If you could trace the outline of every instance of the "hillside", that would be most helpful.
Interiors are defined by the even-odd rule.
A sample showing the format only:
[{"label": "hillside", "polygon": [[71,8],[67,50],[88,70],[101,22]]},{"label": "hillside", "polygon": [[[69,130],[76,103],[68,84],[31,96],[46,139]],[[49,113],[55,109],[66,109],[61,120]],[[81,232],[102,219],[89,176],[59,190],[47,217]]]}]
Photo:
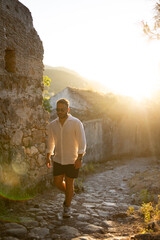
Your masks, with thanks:
[{"label": "hillside", "polygon": [[51,95],[56,94],[61,91],[65,88],[67,87],[71,87],[83,89],[87,89],[99,91],[104,91],[104,86],[103,86],[97,82],[91,81],[81,76],[77,73],[69,69],[62,67],[52,67],[45,65],[44,74],[45,75],[46,75],[51,79],[51,83],[49,89],[50,96]]}]

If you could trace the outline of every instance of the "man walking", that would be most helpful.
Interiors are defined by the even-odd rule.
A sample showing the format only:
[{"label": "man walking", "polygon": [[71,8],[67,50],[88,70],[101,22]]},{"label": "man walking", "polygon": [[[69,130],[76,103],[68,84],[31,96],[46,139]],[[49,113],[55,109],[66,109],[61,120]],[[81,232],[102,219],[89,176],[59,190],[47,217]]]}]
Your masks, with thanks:
[{"label": "man walking", "polygon": [[70,208],[73,195],[74,191],[74,179],[78,177],[79,168],[81,167],[82,163],[83,155],[85,154],[86,146],[86,141],[84,129],[82,124],[80,120],[76,118],[69,114],[69,101],[66,99],[61,99],[57,101],[57,115],[58,117],[49,124],[48,129],[47,154],[47,160],[46,162],[48,167],[51,167],[51,155],[54,155],[53,168],[54,182],[57,187],[65,193],[65,199],[63,205],[63,217],[70,217]]}]

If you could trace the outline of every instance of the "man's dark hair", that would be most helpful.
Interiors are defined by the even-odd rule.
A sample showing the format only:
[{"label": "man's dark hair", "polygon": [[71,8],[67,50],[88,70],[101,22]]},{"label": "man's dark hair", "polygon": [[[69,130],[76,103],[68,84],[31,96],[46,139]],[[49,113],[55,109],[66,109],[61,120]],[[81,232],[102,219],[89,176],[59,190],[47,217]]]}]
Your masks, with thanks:
[{"label": "man's dark hair", "polygon": [[59,103],[63,104],[67,106],[68,109],[69,105],[69,101],[67,99],[63,98],[61,100],[60,98],[57,102],[57,105]]}]

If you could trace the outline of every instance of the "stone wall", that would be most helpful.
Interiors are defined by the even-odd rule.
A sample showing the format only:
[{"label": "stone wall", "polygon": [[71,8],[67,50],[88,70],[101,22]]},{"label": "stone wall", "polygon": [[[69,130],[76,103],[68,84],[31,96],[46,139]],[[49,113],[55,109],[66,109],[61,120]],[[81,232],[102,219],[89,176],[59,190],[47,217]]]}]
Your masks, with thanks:
[{"label": "stone wall", "polygon": [[113,157],[128,156],[132,157],[149,156],[151,155],[158,156],[160,155],[160,140],[159,142],[160,134],[160,128],[158,123],[160,119],[156,121],[151,121],[151,118],[149,116],[135,119],[137,117],[128,116],[123,118],[119,121],[112,121],[109,119],[103,121],[103,138],[104,154],[104,158]]},{"label": "stone wall", "polygon": [[0,0],[0,107],[1,111],[0,118],[0,179],[1,183],[8,185],[31,185],[38,182],[46,176],[47,172],[45,164],[45,154],[46,124],[48,117],[48,113],[42,108],[42,94],[43,88],[42,84],[43,76],[43,48],[42,43],[36,31],[33,26],[32,17],[29,10],[17,0]]},{"label": "stone wall", "polygon": [[85,162],[89,162],[103,160],[107,160],[111,158],[117,158],[119,159],[125,157],[134,157],[155,156],[159,157],[160,153],[160,140],[159,142],[160,134],[159,119],[152,121],[150,117],[144,117],[135,119],[136,117],[131,116],[127,116],[118,121],[114,121],[108,118],[104,120],[100,119],[96,119],[91,121],[87,121],[83,122],[85,128],[87,143],[87,149],[85,157]]}]

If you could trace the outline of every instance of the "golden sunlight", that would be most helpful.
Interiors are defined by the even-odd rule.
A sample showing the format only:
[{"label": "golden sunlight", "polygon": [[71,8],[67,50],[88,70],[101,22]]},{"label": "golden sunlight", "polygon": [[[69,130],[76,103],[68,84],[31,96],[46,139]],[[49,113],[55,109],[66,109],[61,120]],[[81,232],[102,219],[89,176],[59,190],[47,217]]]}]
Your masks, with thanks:
[{"label": "golden sunlight", "polygon": [[151,98],[153,91],[152,93],[149,87],[144,87],[146,86],[142,85],[137,84],[137,85],[128,86],[126,85],[123,89],[120,87],[118,88],[117,86],[117,90],[116,93],[119,94],[120,94],[132,97],[134,99],[137,101],[140,101],[144,99],[145,98]]},{"label": "golden sunlight", "polygon": [[[129,53],[124,52],[119,50],[119,56],[116,56],[116,59],[110,59],[110,62],[108,62],[108,68],[103,67],[102,69],[105,69],[105,71],[101,73],[100,77],[101,83],[108,87],[109,90],[117,94],[125,95],[130,96],[139,102],[145,98],[151,98],[159,86],[160,78],[160,74],[159,53],[157,44],[159,44],[158,41],[152,42],[147,42],[143,41],[141,45],[136,45],[140,55],[137,55],[137,51],[135,54],[133,49],[129,50],[131,46],[125,46],[125,49],[128,49]],[[104,60],[105,64],[107,62]],[[114,65],[113,63],[114,60]]]}]

